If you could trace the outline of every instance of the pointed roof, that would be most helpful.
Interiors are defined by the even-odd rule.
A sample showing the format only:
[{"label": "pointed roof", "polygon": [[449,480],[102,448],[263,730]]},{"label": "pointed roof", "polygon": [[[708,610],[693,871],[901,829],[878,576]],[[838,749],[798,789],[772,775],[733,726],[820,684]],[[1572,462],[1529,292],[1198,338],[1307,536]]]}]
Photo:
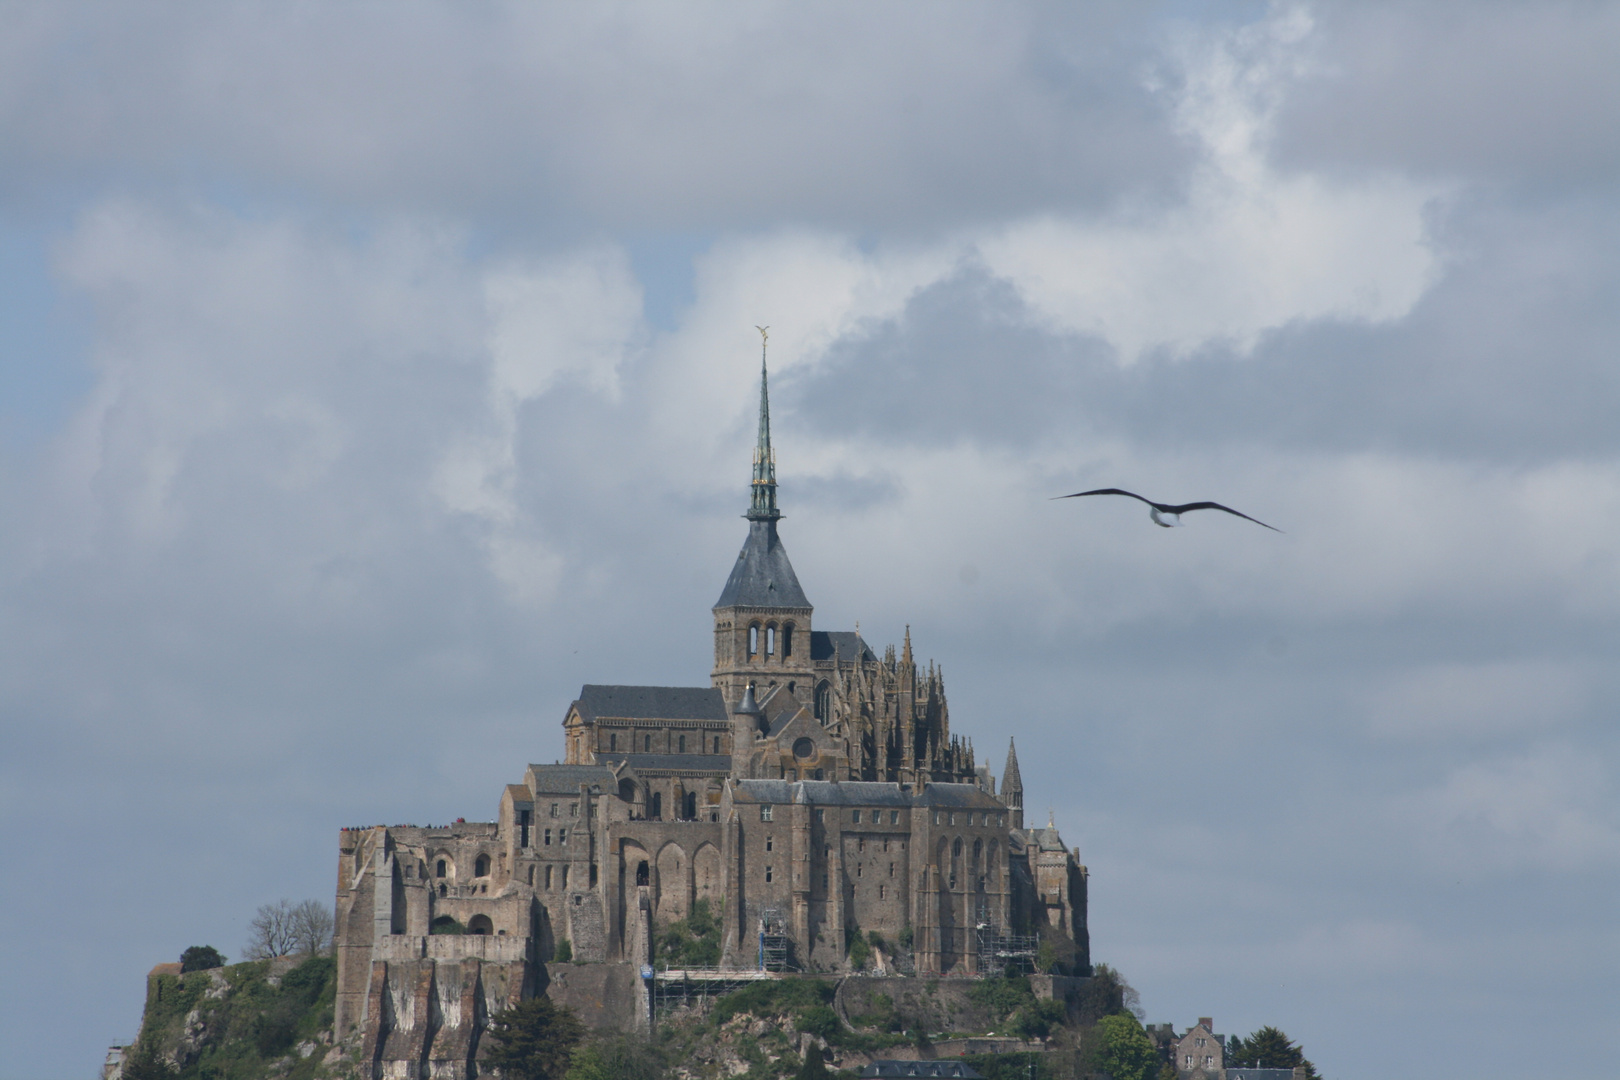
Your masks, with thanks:
[{"label": "pointed roof", "polygon": [[1014,740],[1009,739],[1009,750],[1002,779],[1001,790],[1004,795],[1014,791],[1022,792],[1021,778]]},{"label": "pointed roof", "polygon": [[776,504],[775,464],[769,429],[768,381],[762,340],[761,394],[758,439],[753,458],[750,507],[745,517],[750,521],[749,533],[715,608],[744,607],[811,609],[777,533],[777,523],[781,516]]},{"label": "pointed roof", "polygon": [[714,606],[720,608],[744,606],[807,609],[813,608],[802,589],[778,535],[775,520],[751,520],[747,537],[721,595]]}]

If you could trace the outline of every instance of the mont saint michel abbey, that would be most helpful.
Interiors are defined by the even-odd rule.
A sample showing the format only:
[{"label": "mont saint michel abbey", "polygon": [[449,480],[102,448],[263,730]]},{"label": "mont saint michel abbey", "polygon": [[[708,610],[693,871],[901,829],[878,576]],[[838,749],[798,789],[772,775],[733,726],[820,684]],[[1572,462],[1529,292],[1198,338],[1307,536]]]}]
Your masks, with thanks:
[{"label": "mont saint michel abbey", "polygon": [[[474,1075],[479,1033],[487,1016],[524,997],[589,985],[614,1008],[644,1012],[662,972],[651,975],[656,934],[704,900],[723,923],[719,976],[781,971],[847,972],[849,935],[876,931],[891,948],[885,960],[896,973],[970,974],[1030,960],[1038,938],[1067,958],[1070,974],[1089,974],[1085,869],[1052,827],[1026,827],[1022,782],[1012,746],[999,781],[951,729],[942,673],[915,661],[910,638],[878,655],[855,631],[821,629],[782,542],[764,365],[745,542],[714,605],[714,662],[707,686],[585,685],[563,715],[564,763],[528,765],[499,795],[496,821],[438,827],[384,826],[341,831],[337,899],[337,1034],[358,1032],[374,1076]],[[566,940],[573,962],[558,964],[557,947]]]}]

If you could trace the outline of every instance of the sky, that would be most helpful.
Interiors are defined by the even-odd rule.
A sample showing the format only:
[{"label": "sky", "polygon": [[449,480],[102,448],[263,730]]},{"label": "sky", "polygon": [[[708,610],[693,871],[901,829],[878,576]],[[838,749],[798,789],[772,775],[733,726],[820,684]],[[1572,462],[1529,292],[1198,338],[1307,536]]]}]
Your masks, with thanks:
[{"label": "sky", "polygon": [[[1031,818],[1051,817],[1090,870],[1092,951],[1138,987],[1148,1021],[1286,1030],[1331,1079],[1605,1077],[1620,979],[1620,423],[1620,3],[1142,3],[1069,4],[6,4],[0,63],[0,808],[7,830],[0,944],[0,1080],[84,1080],[137,1031],[145,972],[197,943],[237,956],[259,903],[333,895],[340,826],[493,818],[502,785],[562,753],[560,719],[584,682],[706,685],[713,605],[744,536],[760,326],[768,325],[783,537],[822,629],[854,628],[943,664],[954,727],[997,772],[1016,736]],[[1051,497],[1109,485],[1173,502],[1215,498],[1284,531],[1209,512],[1159,530],[1137,502]]]}]

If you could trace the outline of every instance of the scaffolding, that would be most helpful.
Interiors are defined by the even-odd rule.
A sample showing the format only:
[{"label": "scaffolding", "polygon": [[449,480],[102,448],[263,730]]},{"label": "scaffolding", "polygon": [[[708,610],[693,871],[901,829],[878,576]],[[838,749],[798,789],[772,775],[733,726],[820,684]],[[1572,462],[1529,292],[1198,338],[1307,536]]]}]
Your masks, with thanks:
[{"label": "scaffolding", "polygon": [[976,926],[979,971],[988,974],[999,973],[1011,967],[1025,974],[1034,971],[1039,939],[1037,935],[1024,935],[1012,933],[981,919]]},{"label": "scaffolding", "polygon": [[791,940],[787,933],[786,923],[778,909],[766,908],[760,911],[758,967],[761,971],[778,972],[788,970],[791,962]]},{"label": "scaffolding", "polygon": [[715,967],[690,967],[679,969],[665,968],[654,973],[652,979],[652,1008],[655,1017],[676,1009],[704,1003],[762,980],[776,978],[775,974],[764,970],[742,969],[723,969]]}]

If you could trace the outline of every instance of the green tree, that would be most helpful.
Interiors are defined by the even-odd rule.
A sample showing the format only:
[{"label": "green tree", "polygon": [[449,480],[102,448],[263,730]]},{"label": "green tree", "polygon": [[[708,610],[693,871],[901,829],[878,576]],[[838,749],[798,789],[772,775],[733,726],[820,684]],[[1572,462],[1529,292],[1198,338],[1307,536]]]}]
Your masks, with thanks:
[{"label": "green tree", "polygon": [[1097,1071],[1106,1072],[1115,1080],[1150,1080],[1157,1075],[1159,1061],[1156,1049],[1135,1017],[1124,1011],[1103,1017],[1097,1024],[1097,1034],[1100,1044],[1096,1062]]},{"label": "green tree", "polygon": [[1011,1019],[1007,1029],[1013,1034],[1024,1039],[1038,1038],[1043,1040],[1049,1037],[1052,1027],[1062,1022],[1066,1014],[1064,1004],[1051,999],[1036,999],[1019,1010]]},{"label": "green tree", "polygon": [[802,1064],[795,1076],[795,1080],[829,1080],[830,1075],[827,1070],[821,1051],[818,1047],[811,1046],[807,1048]]},{"label": "green tree", "polygon": [[1303,1066],[1310,1080],[1317,1080],[1318,1075],[1313,1065],[1305,1058],[1302,1048],[1293,1043],[1282,1030],[1266,1025],[1246,1038],[1229,1039],[1225,1052],[1226,1064],[1231,1067],[1274,1068],[1293,1068]]},{"label": "green tree", "polygon": [[554,948],[552,961],[559,964],[572,962],[572,948],[570,939],[565,938],[557,941]]},{"label": "green tree", "polygon": [[522,1001],[494,1016],[488,1034],[491,1044],[486,1064],[500,1072],[505,1080],[563,1080],[568,1070],[573,1051],[584,1035],[584,1027],[571,1010],[556,1005],[547,998],[538,997]]},{"label": "green tree", "polygon": [[657,1049],[646,1040],[630,1035],[611,1035],[599,1038],[576,1048],[565,1080],[661,1080],[665,1075],[664,1063]]},{"label": "green tree", "polygon": [[157,1053],[155,1045],[149,1038],[139,1043],[125,1061],[122,1074],[126,1080],[176,1080],[179,1074],[177,1069]]},{"label": "green tree", "polygon": [[223,967],[227,958],[211,946],[189,946],[181,955],[180,960],[182,973]]}]

